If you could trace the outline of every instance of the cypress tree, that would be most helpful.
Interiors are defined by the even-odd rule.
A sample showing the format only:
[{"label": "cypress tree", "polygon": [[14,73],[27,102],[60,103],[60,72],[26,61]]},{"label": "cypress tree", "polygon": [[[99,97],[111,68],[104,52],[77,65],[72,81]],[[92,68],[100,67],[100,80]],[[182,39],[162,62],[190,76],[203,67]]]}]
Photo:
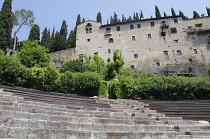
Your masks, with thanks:
[{"label": "cypress tree", "polygon": [[193,11],[193,18],[200,18],[200,15],[195,11]]},{"label": "cypress tree", "polygon": [[[67,48],[66,44],[67,45],[66,43],[68,42],[66,42],[67,40],[67,33],[68,35],[67,25],[65,20],[64,19],[60,30],[60,49],[63,50]],[[81,25],[81,22],[80,23]]]},{"label": "cypress tree", "polygon": [[61,39],[60,34],[58,31],[56,31],[55,36],[54,50],[54,51],[58,51],[61,50],[60,47],[60,37]]},{"label": "cypress tree", "polygon": [[72,48],[76,47],[75,36],[76,38],[74,30],[71,30],[68,38],[68,48]]},{"label": "cypress tree", "polygon": [[40,43],[40,29],[39,25],[35,24],[34,24],[31,29],[30,32],[28,39],[29,40],[31,41],[38,40],[39,45]]},{"label": "cypress tree", "polygon": [[126,22],[127,21],[125,16],[122,14],[122,22]]},{"label": "cypress tree", "polygon": [[118,23],[119,19],[118,21],[118,14],[117,16],[116,12],[114,12],[113,21],[113,23]]},{"label": "cypress tree", "polygon": [[155,12],[156,18],[160,18],[161,16],[159,9],[156,4],[155,6]]},{"label": "cypress tree", "polygon": [[168,17],[166,13],[164,11],[164,17]]},{"label": "cypress tree", "polygon": [[55,51],[54,47],[55,48],[54,44],[55,46],[55,27],[53,27],[53,29],[50,39],[50,47],[49,51],[52,52],[53,52]]},{"label": "cypress tree", "polygon": [[113,17],[111,15],[110,20],[110,24],[113,24]]},{"label": "cypress tree", "polygon": [[102,23],[102,17],[100,12],[98,12],[97,16],[96,21]]},{"label": "cypress tree", "polygon": [[132,21],[132,17],[130,15],[127,19],[127,21]]},{"label": "cypress tree", "polygon": [[86,21],[84,17],[82,20],[82,24],[83,23]]},{"label": "cypress tree", "polygon": [[187,19],[187,18],[182,11],[179,11],[179,17],[180,15],[183,19]]},{"label": "cypress tree", "polygon": [[206,8],[208,17],[209,15],[210,17],[210,10],[207,6]]},{"label": "cypress tree", "polygon": [[143,13],[141,9],[140,16],[140,20],[144,19]]},{"label": "cypress tree", "polygon": [[107,18],[107,26],[109,24],[109,20]]},{"label": "cypress tree", "polygon": [[47,29],[47,27],[45,27],[43,33],[42,34],[41,45],[47,48],[51,51],[51,43],[50,34],[50,30]]},{"label": "cypress tree", "polygon": [[12,0],[5,0],[2,7],[0,14],[0,49],[7,50],[5,49],[9,46],[11,46],[11,36],[13,24],[12,11]]},{"label": "cypress tree", "polygon": [[172,16],[177,16],[174,9],[171,7],[171,10]]},{"label": "cypress tree", "polygon": [[80,14],[78,14],[76,22],[76,26],[80,25],[81,23],[81,18]]}]

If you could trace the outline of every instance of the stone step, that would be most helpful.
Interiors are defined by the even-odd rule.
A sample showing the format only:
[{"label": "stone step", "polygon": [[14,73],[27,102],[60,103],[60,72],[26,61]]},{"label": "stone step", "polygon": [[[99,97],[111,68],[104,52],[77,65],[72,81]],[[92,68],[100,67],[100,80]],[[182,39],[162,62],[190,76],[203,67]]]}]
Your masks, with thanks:
[{"label": "stone step", "polygon": [[163,132],[163,131],[167,132],[167,130],[164,125],[135,125],[115,124],[108,124],[104,123],[104,124],[85,123],[81,123],[73,122],[75,123],[56,121],[37,120],[25,119],[5,118],[1,118],[0,120],[0,124],[1,128],[6,127],[20,127],[35,128],[54,129],[63,129],[74,130],[97,131],[116,132],[146,132],[150,133]]},{"label": "stone step", "polygon": [[48,129],[41,129],[37,128],[35,129],[27,128],[21,127],[23,128],[14,128],[10,127],[12,128],[6,128],[0,129],[0,138],[3,139],[9,138],[22,139],[111,139],[115,138],[116,139],[120,138],[127,139],[153,139],[177,139],[177,134],[175,133],[159,132],[155,133],[139,132],[114,132],[92,131],[88,131],[68,130]]}]

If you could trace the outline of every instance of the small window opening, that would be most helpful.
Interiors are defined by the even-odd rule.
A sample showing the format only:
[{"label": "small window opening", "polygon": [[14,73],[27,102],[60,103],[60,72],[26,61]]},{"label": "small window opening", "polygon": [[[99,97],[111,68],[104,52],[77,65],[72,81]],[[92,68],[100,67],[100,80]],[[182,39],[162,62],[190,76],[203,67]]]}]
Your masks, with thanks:
[{"label": "small window opening", "polygon": [[156,62],[156,66],[159,67],[160,66],[160,62]]},{"label": "small window opening", "polygon": [[161,32],[161,36],[166,36],[166,32]]},{"label": "small window opening", "polygon": [[132,40],[136,40],[135,36],[132,36]]},{"label": "small window opening", "polygon": [[163,51],[164,55],[168,55],[168,51]]},{"label": "small window opening", "polygon": [[120,31],[120,26],[118,26],[116,27],[117,31]]},{"label": "small window opening", "polygon": [[134,59],[137,59],[138,58],[138,54],[134,54]]},{"label": "small window opening", "polygon": [[131,70],[135,69],[134,65],[131,65],[130,68]]},{"label": "small window opening", "polygon": [[90,28],[89,31],[89,33],[92,33],[92,28]]},{"label": "small window opening", "polygon": [[172,28],[170,29],[172,34],[176,34],[177,33],[177,29],[176,28]]},{"label": "small window opening", "polygon": [[155,23],[154,22],[150,22],[151,27],[155,26]]},{"label": "small window opening", "polygon": [[194,50],[194,54],[197,54],[197,49],[192,49]]},{"label": "small window opening", "polygon": [[111,53],[111,49],[108,49],[108,53]]},{"label": "small window opening", "polygon": [[81,62],[82,61],[83,63],[84,59],[84,55],[83,54],[79,54],[79,58]]},{"label": "small window opening", "polygon": [[98,52],[95,52],[94,55],[98,55]]},{"label": "small window opening", "polygon": [[88,34],[89,30],[90,29],[86,28],[86,34]]},{"label": "small window opening", "polygon": [[193,63],[193,60],[191,59],[188,60],[190,61],[188,62]]},{"label": "small window opening", "polygon": [[90,42],[90,39],[87,39],[88,42]]},{"label": "small window opening", "polygon": [[197,24],[194,26],[198,27],[202,27],[202,24]]},{"label": "small window opening", "polygon": [[147,34],[148,36],[148,38],[152,38],[152,35],[151,34]]},{"label": "small window opening", "polygon": [[174,19],[174,23],[178,23],[178,19]]},{"label": "small window opening", "polygon": [[106,31],[111,31],[111,28],[106,28]]},{"label": "small window opening", "polygon": [[177,55],[179,56],[183,55],[182,54],[180,50],[177,50]]},{"label": "small window opening", "polygon": [[137,28],[141,28],[141,24],[137,24]]},{"label": "small window opening", "polygon": [[173,41],[175,42],[173,43],[178,43],[178,39]]},{"label": "small window opening", "polygon": [[113,43],[113,38],[109,38],[109,43]]},{"label": "small window opening", "polygon": [[134,25],[130,25],[130,29],[134,29]]}]

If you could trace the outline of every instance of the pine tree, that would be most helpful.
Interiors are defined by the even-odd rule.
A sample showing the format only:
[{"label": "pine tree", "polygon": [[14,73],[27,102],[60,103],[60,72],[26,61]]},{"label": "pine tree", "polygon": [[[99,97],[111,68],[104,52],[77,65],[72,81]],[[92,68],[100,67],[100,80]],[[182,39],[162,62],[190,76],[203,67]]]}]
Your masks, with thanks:
[{"label": "pine tree", "polygon": [[60,37],[61,39],[60,34],[58,31],[56,31],[55,36],[55,42],[54,47],[54,51],[58,51],[61,50],[60,45]]},{"label": "pine tree", "polygon": [[200,15],[195,11],[193,11],[193,18],[200,18]]},{"label": "pine tree", "polygon": [[140,16],[140,20],[144,19],[143,13],[141,9]]},{"label": "pine tree", "polygon": [[179,11],[179,17],[180,15],[183,19],[187,19],[187,18],[182,11]]},{"label": "pine tree", "polygon": [[210,17],[210,8],[206,7],[208,17],[209,15]]},{"label": "pine tree", "polygon": [[126,22],[127,21],[125,16],[122,14],[122,22]]},{"label": "pine tree", "polygon": [[75,36],[76,38],[74,30],[71,30],[68,38],[68,48],[72,48],[76,47]]},{"label": "pine tree", "polygon": [[130,15],[127,19],[127,21],[132,21],[132,17]]},{"label": "pine tree", "polygon": [[136,21],[140,20],[139,19],[139,16],[137,12],[136,13],[134,12],[133,20]]},{"label": "pine tree", "polygon": [[168,17],[166,13],[164,11],[164,17]]},{"label": "pine tree", "polygon": [[177,16],[174,9],[171,7],[171,12],[172,16]]},{"label": "pine tree", "polygon": [[63,20],[62,25],[60,31],[60,49],[63,50],[67,48],[66,46],[67,44],[66,45],[67,41],[66,43],[67,39],[67,33],[68,35],[67,25],[65,20]]},{"label": "pine tree", "polygon": [[39,45],[40,43],[40,29],[39,25],[35,24],[33,25],[32,26],[32,27],[30,31],[30,33],[28,39],[28,40],[32,41],[37,40]]},{"label": "pine tree", "polygon": [[113,24],[114,20],[113,22],[113,17],[111,15],[110,20],[110,24]]},{"label": "pine tree", "polygon": [[107,26],[109,24],[109,20],[107,18]]},{"label": "pine tree", "polygon": [[156,18],[161,18],[161,15],[158,7],[157,6],[156,4],[155,6],[155,12]]},{"label": "pine tree", "polygon": [[76,22],[76,26],[80,25],[81,23],[81,18],[80,14],[78,14]]},{"label": "pine tree", "polygon": [[45,27],[42,33],[41,44],[43,46],[45,46],[47,41],[47,35],[48,31],[47,27]]},{"label": "pine tree", "polygon": [[0,14],[0,49],[6,50],[7,47],[11,46],[11,36],[13,24],[12,11],[12,0],[5,0],[2,7]]},{"label": "pine tree", "polygon": [[82,20],[82,24],[83,23],[86,21],[84,17]]},{"label": "pine tree", "polygon": [[102,23],[102,17],[100,12],[98,12],[97,16],[96,21]]},{"label": "pine tree", "polygon": [[55,46],[55,27],[53,27],[53,29],[50,39],[50,50],[49,48],[50,52],[54,52],[55,51],[54,47],[55,48],[54,44]]},{"label": "pine tree", "polygon": [[117,16],[116,12],[114,12],[113,21],[114,25],[116,23],[118,23],[119,19],[118,18],[118,14]]}]

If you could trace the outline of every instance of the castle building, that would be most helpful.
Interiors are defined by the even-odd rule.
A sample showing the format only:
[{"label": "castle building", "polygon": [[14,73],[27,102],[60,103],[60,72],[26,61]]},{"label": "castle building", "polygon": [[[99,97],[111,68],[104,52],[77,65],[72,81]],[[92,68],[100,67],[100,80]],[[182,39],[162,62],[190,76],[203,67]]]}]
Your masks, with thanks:
[{"label": "castle building", "polygon": [[77,26],[76,47],[76,57],[81,59],[83,55],[92,56],[96,53],[105,60],[110,57],[112,58],[114,50],[120,49],[125,62],[125,66],[133,70],[152,73],[162,75],[169,75],[186,73],[190,75],[196,75],[200,76],[208,74],[208,71],[210,63],[210,17],[204,17],[193,19],[184,19],[179,16],[175,17],[170,17],[146,19],[137,21],[123,22],[114,24],[102,25],[101,23],[93,21],[87,21]]}]

